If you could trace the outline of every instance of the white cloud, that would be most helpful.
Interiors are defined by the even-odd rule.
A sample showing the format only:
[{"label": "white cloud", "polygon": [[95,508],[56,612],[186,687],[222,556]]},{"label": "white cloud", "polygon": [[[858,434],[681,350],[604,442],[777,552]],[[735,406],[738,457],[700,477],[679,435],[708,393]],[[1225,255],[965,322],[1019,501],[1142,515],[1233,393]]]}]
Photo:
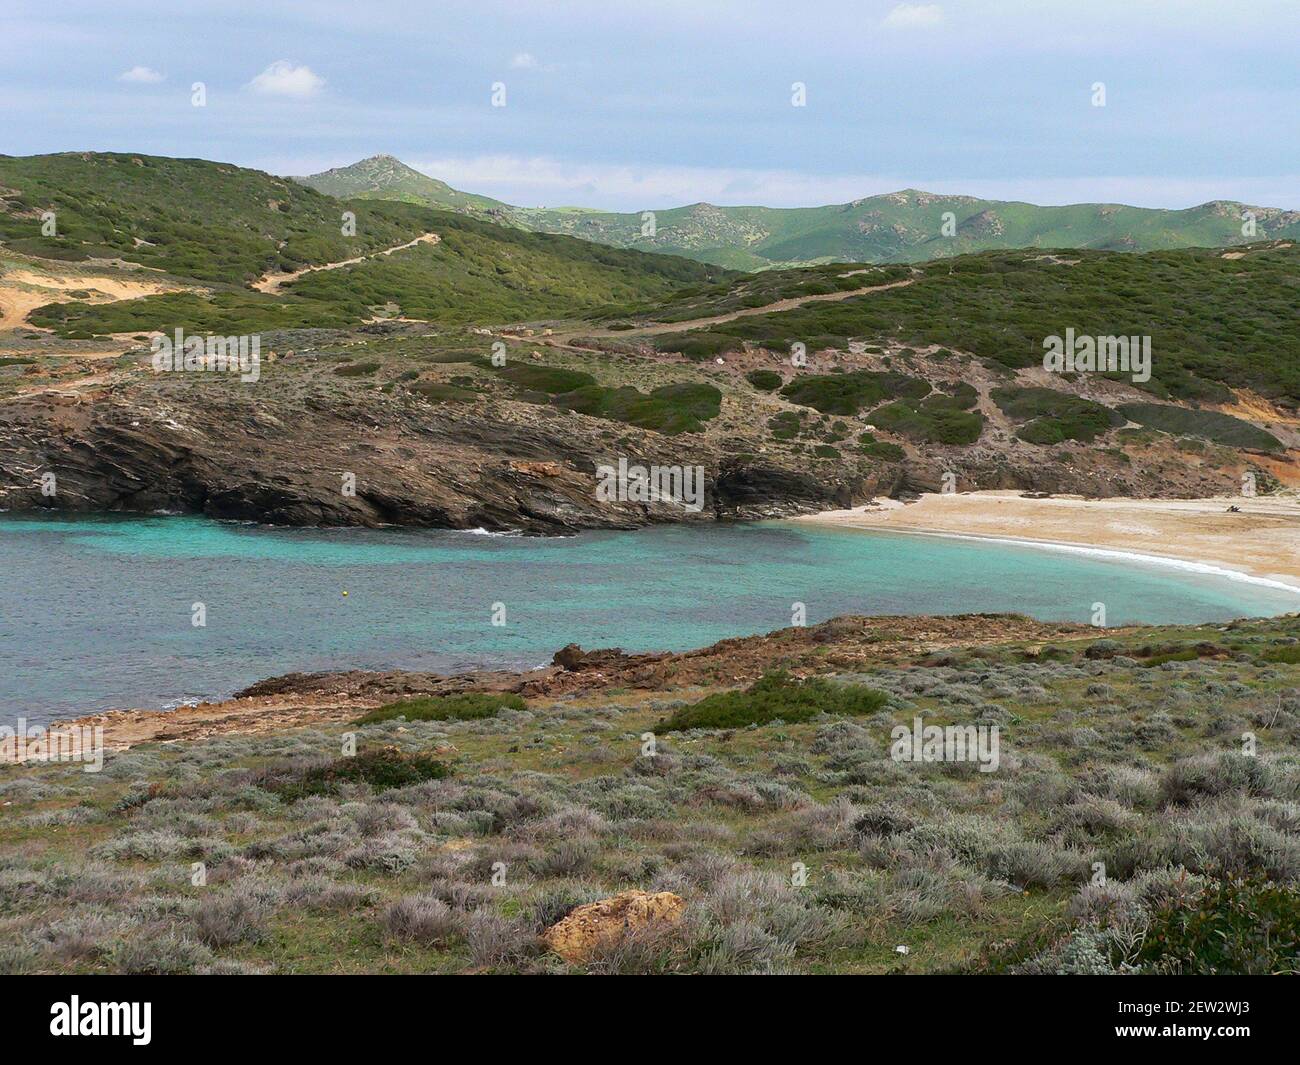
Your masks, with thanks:
[{"label": "white cloud", "polygon": [[149,84],[160,82],[164,79],[164,75],[146,66],[137,65],[119,75],[118,80],[123,82]]},{"label": "white cloud", "polygon": [[298,98],[306,98],[314,95],[325,85],[325,80],[305,65],[297,65],[287,60],[278,60],[270,65],[248,83],[247,88],[262,94]]},{"label": "white cloud", "polygon": [[540,65],[535,56],[527,52],[518,52],[512,58],[510,64],[511,68],[518,69],[537,69]]},{"label": "white cloud", "polygon": [[930,29],[940,26],[944,20],[943,8],[937,4],[919,4],[900,3],[887,14],[882,23],[885,28],[906,30],[919,29]]}]

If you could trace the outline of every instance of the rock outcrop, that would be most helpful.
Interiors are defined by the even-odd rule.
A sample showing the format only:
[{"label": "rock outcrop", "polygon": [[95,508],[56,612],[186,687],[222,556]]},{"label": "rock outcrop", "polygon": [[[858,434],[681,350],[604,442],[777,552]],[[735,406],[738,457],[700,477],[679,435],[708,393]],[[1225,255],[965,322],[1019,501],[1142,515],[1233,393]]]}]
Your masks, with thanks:
[{"label": "rock outcrop", "polygon": [[685,900],[670,892],[649,893],[638,890],[628,890],[609,898],[578,907],[542,934],[542,940],[551,950],[572,964],[580,964],[589,960],[602,949],[615,945],[623,936],[651,927],[668,927],[680,922],[686,908]]},{"label": "rock outcrop", "polygon": [[437,404],[408,393],[354,392],[321,375],[242,387],[196,375],[138,376],[92,393],[37,392],[0,404],[0,509],[73,512],[180,513],[292,526],[406,526],[563,534],[587,528],[627,529],[660,523],[777,517],[843,505],[845,498],[867,499],[872,486],[834,470],[816,473],[761,457],[734,457],[702,434],[667,436],[621,425],[617,453],[636,463],[704,468],[704,507],[697,511],[669,502],[645,503],[597,498],[597,466],[611,461],[610,423],[545,406],[500,400]]}]

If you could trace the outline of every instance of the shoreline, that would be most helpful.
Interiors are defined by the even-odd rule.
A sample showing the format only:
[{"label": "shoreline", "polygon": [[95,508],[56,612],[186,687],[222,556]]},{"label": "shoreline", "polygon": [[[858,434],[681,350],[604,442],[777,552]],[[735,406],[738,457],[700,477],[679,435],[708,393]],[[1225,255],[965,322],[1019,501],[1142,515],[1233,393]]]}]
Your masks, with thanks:
[{"label": "shoreline", "polygon": [[[862,507],[794,516],[777,520],[853,531],[902,533],[1087,554],[1120,562],[1165,566],[1209,577],[1241,581],[1297,595],[1296,612],[1300,612],[1300,500],[1292,498],[1179,500],[1114,498],[1097,500],[1076,496],[1028,497],[1013,490],[947,495],[927,494],[911,504],[880,498]],[[262,690],[281,677],[264,679],[243,692],[183,701],[165,708],[137,707],[56,716],[57,725],[103,724],[129,744],[146,739],[169,739],[230,732],[251,733],[277,730],[309,722],[345,721],[359,709],[369,709],[383,701],[369,681],[384,678],[395,681],[384,697],[414,681],[416,689],[473,690],[483,683],[522,687],[532,679],[544,686],[556,667],[546,663],[532,669],[476,669],[450,675],[398,669],[324,671],[316,676],[342,682],[318,687],[309,683],[276,692]],[[762,633],[730,638],[762,641]],[[1239,514],[1227,513],[1228,505],[1243,507]]]},{"label": "shoreline", "polygon": [[[522,670],[478,670],[457,673],[351,670],[285,674],[258,682],[228,698],[180,705],[171,710],[139,707],[99,711],[53,721],[51,729],[102,727],[107,750],[120,750],[148,742],[179,742],[225,735],[271,734],[301,727],[350,724],[361,713],[407,698],[468,692],[516,693],[542,705],[603,697],[616,688],[625,700],[641,703],[671,692],[699,693],[719,687],[721,676],[748,685],[768,672],[774,661],[786,661],[796,673],[823,665],[826,638],[858,644],[875,659],[902,661],[967,643],[1040,645],[1048,642],[1095,638],[1097,629],[1080,622],[1044,621],[1013,614],[915,615],[868,615],[843,614],[819,623],[724,639],[686,651],[624,652],[617,648],[583,650],[574,644],[558,650],[547,666]],[[1113,626],[1107,632],[1126,635],[1141,626]]]},{"label": "shoreline", "polygon": [[[788,521],[842,529],[891,532],[1008,544],[1090,554],[1122,561],[1143,561],[1300,594],[1300,500],[1285,498],[1132,499],[1128,498],[1087,499],[1070,495],[1035,498],[1022,495],[1018,489],[954,494],[925,494],[912,504],[879,498],[862,507],[796,516]],[[1234,505],[1241,508],[1239,513],[1227,512]]]}]

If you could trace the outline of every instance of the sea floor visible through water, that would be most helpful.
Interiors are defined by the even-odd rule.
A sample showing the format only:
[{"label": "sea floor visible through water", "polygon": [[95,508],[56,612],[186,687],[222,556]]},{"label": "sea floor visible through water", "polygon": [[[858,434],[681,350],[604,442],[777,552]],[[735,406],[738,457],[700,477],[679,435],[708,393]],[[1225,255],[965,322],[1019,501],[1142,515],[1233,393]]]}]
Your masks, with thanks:
[{"label": "sea floor visible through water", "polygon": [[808,624],[840,614],[909,615],[1011,611],[1046,620],[1090,623],[1103,603],[1106,623],[1199,623],[1300,611],[1300,592],[1148,561],[1043,550],[1027,545],[830,528],[792,523],[651,528],[546,539],[428,530],[292,530],[187,517],[59,519],[0,517],[0,713],[37,724],[108,708],[154,707],[222,697],[260,679],[292,671],[405,668],[444,671],[541,666],[565,643],[639,651],[690,649],[727,637],[769,632],[806,618]]}]

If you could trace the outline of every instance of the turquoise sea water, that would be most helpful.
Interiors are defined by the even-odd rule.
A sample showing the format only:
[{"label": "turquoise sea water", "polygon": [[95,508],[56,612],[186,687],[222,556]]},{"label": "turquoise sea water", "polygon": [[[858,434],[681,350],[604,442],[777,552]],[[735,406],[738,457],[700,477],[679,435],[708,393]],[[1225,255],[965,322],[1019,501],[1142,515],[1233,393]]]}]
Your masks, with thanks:
[{"label": "turquoise sea water", "polygon": [[[1151,564],[994,543],[772,523],[752,526],[673,527],[548,539],[405,530],[284,530],[182,517],[138,519],[53,520],[0,517],[0,716],[26,715],[34,724],[74,712],[223,696],[258,679],[295,670],[402,667],[441,670],[542,665],[565,643],[643,650],[692,648],[729,636],[771,631],[791,624],[792,603],[803,602],[810,623],[843,613],[908,614],[1017,611],[1044,619],[1088,622],[1095,602],[1106,603],[1109,623],[1207,621],[1300,610],[1299,593]],[[195,602],[206,607],[206,627],[190,624]],[[495,603],[505,606],[505,626],[491,624]]]}]

